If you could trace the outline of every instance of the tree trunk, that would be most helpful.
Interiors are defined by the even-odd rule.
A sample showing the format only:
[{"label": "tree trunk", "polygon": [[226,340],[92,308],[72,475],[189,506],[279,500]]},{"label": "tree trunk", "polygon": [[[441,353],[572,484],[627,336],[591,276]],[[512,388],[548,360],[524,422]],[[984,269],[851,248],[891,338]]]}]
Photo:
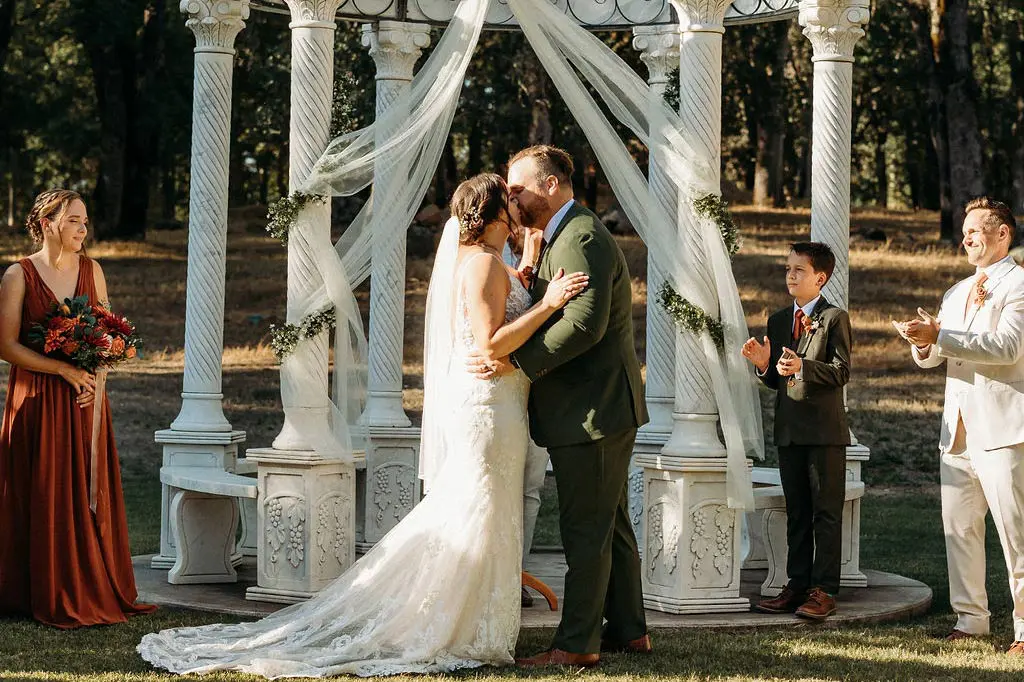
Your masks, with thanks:
[{"label": "tree trunk", "polygon": [[876,179],[876,203],[879,208],[888,208],[888,176],[887,161],[885,149],[886,138],[883,134],[876,142],[874,159]]},{"label": "tree trunk", "polygon": [[[954,238],[958,241],[965,215],[963,208],[969,199],[985,193],[984,164],[977,112],[977,87],[972,69],[968,11],[968,0],[945,0],[946,49],[948,53],[948,61],[944,64],[947,77],[947,84],[945,105],[948,130],[951,195],[953,203],[953,224]],[[941,0],[935,0],[933,6],[941,8]]]},{"label": "tree trunk", "polygon": [[768,96],[765,106],[760,109],[758,113],[760,119],[756,126],[756,146],[753,191],[753,204],[760,206],[781,206],[785,202],[783,181],[785,129],[785,67],[790,54],[789,29],[787,22],[776,22],[769,27],[772,43],[775,47],[771,61],[765,68]]},{"label": "tree trunk", "polygon": [[930,137],[936,164],[933,175],[937,179],[938,191],[938,206],[940,213],[940,239],[957,243],[954,226],[950,180],[949,151],[945,99],[940,60],[942,39],[941,25],[934,12],[937,0],[929,0],[929,9],[913,3],[909,7],[909,12],[927,80],[927,111]]},{"label": "tree trunk", "polygon": [[175,180],[175,171],[173,163],[168,159],[162,164],[161,175],[161,193],[162,197],[161,206],[161,219],[169,224],[175,220],[175,212],[177,200],[177,186]]},{"label": "tree trunk", "polygon": [[9,144],[8,149],[8,181],[7,222],[8,228],[13,229],[16,223],[15,216],[15,193],[17,157],[13,144]]},{"label": "tree trunk", "polygon": [[14,21],[14,13],[16,0],[0,0],[0,92],[2,92],[3,86],[2,80],[4,73],[4,68],[9,50],[10,41],[13,35]]},{"label": "tree trunk", "polygon": [[1015,39],[1010,41],[1009,58],[1011,67],[1010,71],[1016,97],[1017,116],[1012,129],[1012,138],[1015,148],[1012,152],[1012,208],[1015,213],[1024,213],[1024,12],[1020,12],[1016,23]]},{"label": "tree trunk", "polygon": [[483,128],[478,118],[474,118],[471,125],[468,137],[467,170],[467,176],[471,177],[481,172],[483,165],[482,155],[483,153]]},{"label": "tree trunk", "polygon": [[553,136],[553,131],[550,119],[550,103],[547,96],[547,86],[546,73],[531,49],[527,45],[521,53],[521,60],[522,68],[519,72],[519,86],[531,108],[531,120],[528,132],[528,145],[550,144]]},{"label": "tree trunk", "polygon": [[124,54],[126,72],[132,73],[131,86],[126,95],[129,114],[128,144],[125,151],[127,171],[121,217],[116,233],[119,238],[144,238],[148,217],[149,200],[152,187],[152,170],[159,163],[160,149],[160,127],[159,102],[162,89],[163,57],[165,50],[165,3],[161,0],[152,0],[145,11],[139,50]]},{"label": "tree trunk", "polygon": [[90,212],[97,240],[116,236],[121,220],[122,200],[124,192],[127,138],[128,105],[124,95],[129,89],[123,69],[124,62],[112,48],[95,44],[87,47],[92,65],[100,123],[99,146],[99,162],[96,184]]}]

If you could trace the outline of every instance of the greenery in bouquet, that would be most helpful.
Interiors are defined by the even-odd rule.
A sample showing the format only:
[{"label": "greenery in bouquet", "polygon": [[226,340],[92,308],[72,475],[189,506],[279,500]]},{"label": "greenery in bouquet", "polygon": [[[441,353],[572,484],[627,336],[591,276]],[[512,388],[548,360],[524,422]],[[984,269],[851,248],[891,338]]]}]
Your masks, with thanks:
[{"label": "greenery in bouquet", "polygon": [[66,360],[77,367],[93,373],[102,368],[108,368],[135,357],[142,346],[142,340],[137,333],[134,324],[126,318],[100,305],[90,305],[87,295],[73,298],[67,298],[61,303],[54,303],[44,322],[33,325],[28,334],[28,341],[45,355]]}]

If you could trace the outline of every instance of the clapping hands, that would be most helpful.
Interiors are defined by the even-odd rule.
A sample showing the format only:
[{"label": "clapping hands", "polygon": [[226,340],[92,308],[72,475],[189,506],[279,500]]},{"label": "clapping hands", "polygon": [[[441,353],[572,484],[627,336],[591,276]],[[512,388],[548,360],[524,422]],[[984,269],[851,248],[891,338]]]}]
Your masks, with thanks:
[{"label": "clapping hands", "polygon": [[741,350],[742,355],[756,367],[762,375],[767,371],[769,365],[771,354],[771,349],[770,342],[767,336],[764,336],[762,344],[752,337],[745,342]]},{"label": "clapping hands", "polygon": [[941,326],[938,320],[922,308],[917,308],[919,319],[914,319],[902,322],[893,320],[892,324],[902,338],[919,348],[924,348],[935,343],[938,339],[938,334]]}]

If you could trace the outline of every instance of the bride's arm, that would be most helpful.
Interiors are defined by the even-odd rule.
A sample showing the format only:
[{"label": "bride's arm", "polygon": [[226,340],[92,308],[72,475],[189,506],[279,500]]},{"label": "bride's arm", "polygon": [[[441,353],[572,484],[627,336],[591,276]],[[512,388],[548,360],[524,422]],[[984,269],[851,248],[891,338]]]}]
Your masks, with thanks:
[{"label": "bride's arm", "polygon": [[505,325],[505,307],[510,285],[505,266],[495,258],[483,258],[467,264],[465,283],[466,298],[471,327],[476,345],[483,355],[492,360],[506,356],[526,342],[554,312],[564,306],[567,301],[586,286],[588,278],[583,272],[567,276],[561,274],[552,279],[544,298],[515,320]]}]

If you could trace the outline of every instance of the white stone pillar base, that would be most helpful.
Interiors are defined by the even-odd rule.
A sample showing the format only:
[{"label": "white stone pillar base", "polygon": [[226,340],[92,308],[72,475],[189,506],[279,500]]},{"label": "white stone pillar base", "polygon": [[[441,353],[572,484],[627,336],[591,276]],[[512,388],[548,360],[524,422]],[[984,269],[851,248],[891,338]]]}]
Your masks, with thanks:
[{"label": "white stone pillar base", "polygon": [[421,482],[418,476],[418,460],[420,437],[420,429],[415,427],[400,428],[392,427],[369,427],[365,460],[364,480],[360,500],[360,525],[356,546],[358,552],[365,553],[406,516],[421,498]]},{"label": "white stone pillar base", "polygon": [[[239,444],[245,441],[245,432],[240,430],[211,432],[177,431],[173,429],[166,429],[155,432],[155,442],[163,445],[162,466],[207,467],[220,471],[235,472]],[[161,485],[161,511],[160,552],[151,559],[151,568],[158,570],[171,570],[177,559],[177,550],[171,526],[171,496],[167,485]],[[242,560],[240,555],[232,561],[236,565]]]},{"label": "white stone pillar base", "polygon": [[353,464],[324,458],[311,451],[287,451],[265,448],[247,450],[247,459],[256,462],[258,470],[257,519],[258,537],[257,586],[247,589],[246,600],[282,603],[295,603],[310,598],[351,566],[355,558],[355,468]]},{"label": "white stone pillar base", "polygon": [[644,469],[644,506],[647,522],[641,541],[644,553],[643,578],[644,603],[646,608],[674,614],[737,612],[750,610],[749,600],[740,596],[740,512],[727,507],[726,498],[726,462],[724,458],[681,458],[645,454],[637,457],[635,462]]},{"label": "white stone pillar base", "polygon": [[676,425],[664,446],[662,452],[663,456],[679,458],[723,458],[723,467],[726,454],[726,450],[719,438],[717,425],[718,421],[718,414],[688,414],[678,412],[672,415]]},{"label": "white stone pillar base", "polygon": [[[851,501],[849,516],[843,518],[844,528],[849,526],[850,532],[843,548],[843,564],[842,584],[857,587],[866,587],[868,583],[867,577],[860,569],[860,527],[861,505],[864,498],[859,498]],[[858,443],[847,447],[846,458],[846,481],[862,481],[861,472],[863,463],[870,459],[870,448]]]}]

